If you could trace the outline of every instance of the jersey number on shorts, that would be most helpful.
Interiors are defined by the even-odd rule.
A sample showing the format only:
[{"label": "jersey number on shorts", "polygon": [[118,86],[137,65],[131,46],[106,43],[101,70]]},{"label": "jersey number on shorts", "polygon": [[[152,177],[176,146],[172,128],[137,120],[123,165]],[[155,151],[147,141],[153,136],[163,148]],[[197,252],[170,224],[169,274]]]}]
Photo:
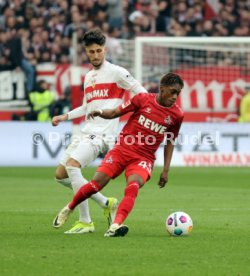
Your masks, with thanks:
[{"label": "jersey number on shorts", "polygon": [[152,168],[152,164],[148,162],[144,161],[142,161],[137,165],[140,166],[148,171],[149,174],[151,174]]}]

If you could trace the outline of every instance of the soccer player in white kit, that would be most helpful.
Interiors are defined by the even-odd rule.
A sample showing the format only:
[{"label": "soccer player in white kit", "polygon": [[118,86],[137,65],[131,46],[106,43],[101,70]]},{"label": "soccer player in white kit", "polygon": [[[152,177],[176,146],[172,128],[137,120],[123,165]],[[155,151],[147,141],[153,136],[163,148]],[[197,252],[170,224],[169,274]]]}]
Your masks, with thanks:
[{"label": "soccer player in white kit", "polygon": [[[84,96],[82,105],[66,114],[53,117],[52,122],[53,126],[57,126],[60,122],[84,116],[94,110],[103,109],[112,109],[120,105],[123,101],[125,89],[135,95],[141,92],[148,92],[130,74],[127,70],[119,66],[112,64],[105,60],[105,55],[106,51],[105,44],[106,39],[102,32],[98,29],[94,29],[85,33],[83,40],[85,47],[86,53],[93,68],[86,74],[84,82]],[[84,128],[81,131],[81,139],[73,140],[65,152],[56,171],[56,181],[73,189],[75,194],[82,185],[88,183],[81,173],[81,169],[87,166],[98,157],[99,154],[105,154],[109,149],[113,147],[117,134],[119,122],[119,118],[111,120],[106,120],[99,117],[94,120],[86,121]],[[89,233],[95,231],[94,225],[91,219],[89,211],[88,202],[84,201],[79,206],[79,210],[80,214],[79,219],[73,227],[64,233],[71,234]],[[104,209],[104,213],[107,217],[110,225],[114,217],[118,202],[116,198],[107,198],[99,192],[90,197],[94,200]]]}]

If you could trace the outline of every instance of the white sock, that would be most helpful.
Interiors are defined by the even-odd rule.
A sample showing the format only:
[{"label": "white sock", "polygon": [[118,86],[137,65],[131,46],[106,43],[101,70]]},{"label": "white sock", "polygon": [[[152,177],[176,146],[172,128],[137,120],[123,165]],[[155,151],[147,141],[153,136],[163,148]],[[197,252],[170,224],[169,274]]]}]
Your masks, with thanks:
[{"label": "white sock", "polygon": [[[96,192],[98,193],[92,195],[91,198],[92,199],[102,208],[104,208],[108,205],[106,205],[108,200],[108,198],[101,193],[100,192]],[[88,183],[89,181],[82,176],[82,174],[81,174],[82,178],[81,176],[81,185],[78,189],[83,185]],[[69,178],[68,178],[64,180],[68,180],[70,184],[71,184],[71,183]],[[72,188],[72,185],[70,185],[70,188]],[[66,186],[65,184],[61,183],[62,184]],[[74,168],[76,167],[71,167]],[[58,182],[60,183],[59,180]],[[79,172],[81,173],[81,171]]]},{"label": "white sock", "polygon": [[69,178],[61,179],[59,179],[55,178],[55,181],[62,185],[71,189],[72,189],[71,182]]},{"label": "white sock", "polygon": [[[73,187],[74,194],[76,194],[82,185],[87,183],[85,179],[83,177],[81,173],[81,169],[79,168],[70,166],[66,166],[66,170],[71,181],[72,189]],[[88,200],[85,200],[78,205],[79,207],[79,213],[80,213],[79,217],[79,221],[90,223],[91,221],[90,212],[89,214]]]}]

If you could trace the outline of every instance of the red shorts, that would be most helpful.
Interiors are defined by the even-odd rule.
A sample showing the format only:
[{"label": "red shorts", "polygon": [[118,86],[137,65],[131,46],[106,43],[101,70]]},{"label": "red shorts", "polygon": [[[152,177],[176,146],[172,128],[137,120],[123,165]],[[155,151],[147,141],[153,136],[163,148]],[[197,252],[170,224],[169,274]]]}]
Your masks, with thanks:
[{"label": "red shorts", "polygon": [[117,146],[110,150],[107,154],[98,168],[96,172],[102,172],[112,178],[115,178],[121,174],[125,169],[125,174],[126,178],[133,174],[137,174],[143,179],[144,183],[149,180],[153,169],[154,161],[148,159],[141,156],[137,155],[133,152],[127,150],[120,146]]}]

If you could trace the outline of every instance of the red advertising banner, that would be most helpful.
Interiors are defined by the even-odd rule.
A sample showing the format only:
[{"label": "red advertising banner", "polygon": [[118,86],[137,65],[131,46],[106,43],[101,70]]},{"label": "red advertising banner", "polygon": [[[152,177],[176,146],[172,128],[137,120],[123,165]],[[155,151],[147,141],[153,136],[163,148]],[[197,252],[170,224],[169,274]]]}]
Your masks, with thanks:
[{"label": "red advertising banner", "polygon": [[185,121],[190,122],[216,122],[237,121],[238,117],[237,113],[241,99],[246,87],[250,85],[250,72],[246,72],[241,67],[235,66],[206,66],[202,67],[186,68],[178,71],[184,80],[185,84],[178,102],[185,112]]},{"label": "red advertising banner", "polygon": [[[238,120],[238,110],[241,98],[247,86],[250,87],[250,71],[234,65],[221,66],[215,65],[217,66],[206,66],[186,67],[177,71],[182,77],[184,79],[185,85],[178,101],[179,104],[183,109],[185,113],[185,122],[234,122]],[[62,95],[66,87],[71,85],[71,67],[68,65],[42,64],[37,67],[37,79],[44,79],[51,83],[51,90],[56,92],[58,95]],[[73,93],[72,102],[73,108],[81,105],[83,93],[79,88],[79,93]],[[87,65],[80,68],[81,81],[79,82],[83,83],[85,74],[89,70],[89,66]],[[9,111],[5,107],[5,116],[1,111],[0,118],[1,120],[5,120],[10,117],[11,109]],[[14,91],[10,92],[8,98],[17,93]],[[7,117],[6,112],[9,112]],[[126,98],[129,97],[127,93]]]}]

